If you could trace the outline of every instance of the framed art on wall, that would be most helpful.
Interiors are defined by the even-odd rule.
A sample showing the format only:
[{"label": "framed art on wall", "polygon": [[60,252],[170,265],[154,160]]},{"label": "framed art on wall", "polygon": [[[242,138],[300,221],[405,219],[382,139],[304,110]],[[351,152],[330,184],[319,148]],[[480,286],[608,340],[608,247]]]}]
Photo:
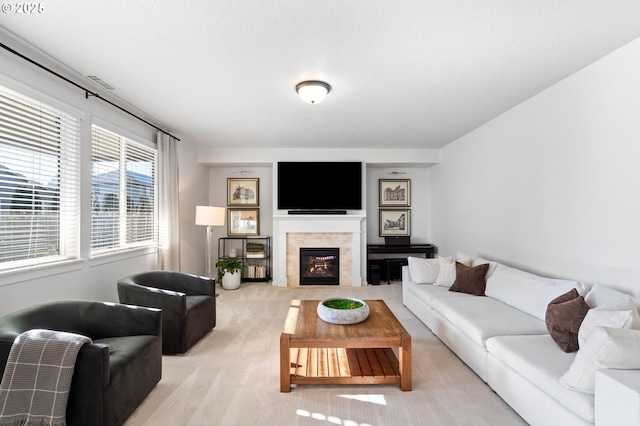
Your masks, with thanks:
[{"label": "framed art on wall", "polygon": [[411,209],[379,209],[379,237],[392,236],[410,236],[410,217]]},{"label": "framed art on wall", "polygon": [[227,206],[259,206],[259,178],[227,178],[227,193],[228,195]]},{"label": "framed art on wall", "polygon": [[227,223],[228,229],[228,236],[259,236],[259,208],[229,208],[228,211]]},{"label": "framed art on wall", "polygon": [[410,207],[410,179],[379,179],[379,207]]}]

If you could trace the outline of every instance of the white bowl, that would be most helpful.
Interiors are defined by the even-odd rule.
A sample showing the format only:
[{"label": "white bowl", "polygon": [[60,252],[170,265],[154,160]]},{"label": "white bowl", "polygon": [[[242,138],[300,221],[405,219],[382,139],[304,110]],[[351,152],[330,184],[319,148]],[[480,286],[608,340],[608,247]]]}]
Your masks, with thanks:
[{"label": "white bowl", "polygon": [[[329,297],[331,298],[326,298],[319,302],[317,308],[317,312],[319,316],[323,321],[334,324],[355,324],[364,321],[369,316],[370,310],[367,303],[360,299],[344,297]],[[355,301],[362,303],[361,307],[353,309],[339,309],[331,308],[325,305],[324,302],[332,300],[341,300],[339,299]]]}]

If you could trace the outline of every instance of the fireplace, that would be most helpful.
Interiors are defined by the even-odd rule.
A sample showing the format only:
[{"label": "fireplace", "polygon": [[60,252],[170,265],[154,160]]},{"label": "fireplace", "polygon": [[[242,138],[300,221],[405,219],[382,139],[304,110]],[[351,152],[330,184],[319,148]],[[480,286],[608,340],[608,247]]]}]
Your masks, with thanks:
[{"label": "fireplace", "polygon": [[339,248],[320,248],[300,247],[300,274],[299,279],[300,285],[339,285],[339,279],[340,275],[339,266]]}]

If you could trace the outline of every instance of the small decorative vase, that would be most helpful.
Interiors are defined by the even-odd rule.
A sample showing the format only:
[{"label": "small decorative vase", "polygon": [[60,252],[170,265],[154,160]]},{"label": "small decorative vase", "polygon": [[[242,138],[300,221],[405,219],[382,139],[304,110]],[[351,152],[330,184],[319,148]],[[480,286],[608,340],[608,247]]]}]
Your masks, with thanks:
[{"label": "small decorative vase", "polygon": [[[322,320],[329,323],[346,325],[359,323],[367,319],[369,315],[370,311],[368,304],[361,299],[349,298],[332,297],[321,300],[317,307],[317,313]],[[324,303],[326,302],[335,300],[345,300],[362,303],[362,306],[350,309],[341,309],[331,308]]]},{"label": "small decorative vase", "polygon": [[222,280],[222,287],[226,290],[234,290],[239,288],[241,279],[241,271],[237,271],[233,273],[228,272],[223,275]]}]

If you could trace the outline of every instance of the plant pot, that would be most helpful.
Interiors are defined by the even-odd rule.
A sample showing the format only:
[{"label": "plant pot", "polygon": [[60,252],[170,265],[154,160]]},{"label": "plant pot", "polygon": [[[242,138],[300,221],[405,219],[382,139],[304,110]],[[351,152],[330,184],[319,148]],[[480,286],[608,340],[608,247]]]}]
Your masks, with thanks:
[{"label": "plant pot", "polygon": [[225,273],[222,278],[222,287],[227,290],[234,290],[239,288],[241,280],[241,271],[237,271],[233,273]]}]

